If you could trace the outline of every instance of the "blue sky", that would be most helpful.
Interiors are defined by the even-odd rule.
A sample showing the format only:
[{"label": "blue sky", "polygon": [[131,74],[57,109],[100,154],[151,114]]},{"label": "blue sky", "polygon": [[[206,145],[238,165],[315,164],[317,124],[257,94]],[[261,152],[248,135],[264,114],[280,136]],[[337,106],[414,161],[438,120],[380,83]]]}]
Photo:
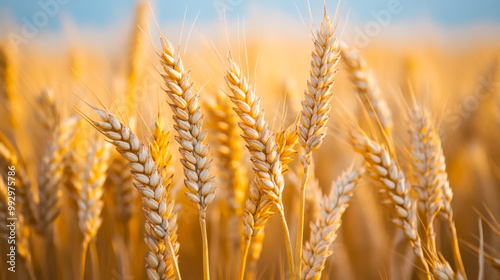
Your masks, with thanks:
[{"label": "blue sky", "polygon": [[[475,1],[451,0],[347,0],[346,8],[350,10],[350,18],[358,22],[366,22],[372,20],[376,12],[386,9],[389,2],[396,1],[402,7],[402,11],[392,16],[394,21],[407,22],[424,18],[445,27],[455,27],[479,23],[500,23],[500,0],[479,0]],[[0,0],[0,17],[7,15],[22,24],[23,18],[32,20],[33,16],[42,9],[40,3],[47,3],[56,1],[68,3],[60,6],[61,12],[50,18],[47,27],[53,30],[61,29],[61,15],[70,17],[77,26],[86,27],[105,27],[117,22],[122,22],[131,16],[135,1],[133,0]],[[185,0],[158,0],[152,1],[156,16],[160,23],[173,23],[182,21],[186,7],[188,8],[187,19],[194,19],[199,10],[199,23],[219,21],[218,11],[224,7],[228,10],[227,15],[232,18],[248,16],[250,6],[255,5],[271,10],[281,12],[299,18],[294,2],[290,0]],[[321,11],[323,1],[310,0],[312,11]],[[337,5],[337,1],[328,1],[327,5],[330,10],[334,10]],[[295,0],[302,13],[305,11],[302,0]]]}]

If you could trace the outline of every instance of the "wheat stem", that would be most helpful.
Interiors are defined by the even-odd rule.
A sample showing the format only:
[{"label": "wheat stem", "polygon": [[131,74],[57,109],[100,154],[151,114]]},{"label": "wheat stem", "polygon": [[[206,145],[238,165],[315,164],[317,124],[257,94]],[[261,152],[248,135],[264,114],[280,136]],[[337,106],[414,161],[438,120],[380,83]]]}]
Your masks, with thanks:
[{"label": "wheat stem", "polygon": [[251,243],[251,238],[245,237],[243,237],[244,240],[242,245],[242,249],[240,253],[240,259],[238,269],[238,274],[237,279],[240,280],[244,280],[245,273],[246,261],[249,249]]}]

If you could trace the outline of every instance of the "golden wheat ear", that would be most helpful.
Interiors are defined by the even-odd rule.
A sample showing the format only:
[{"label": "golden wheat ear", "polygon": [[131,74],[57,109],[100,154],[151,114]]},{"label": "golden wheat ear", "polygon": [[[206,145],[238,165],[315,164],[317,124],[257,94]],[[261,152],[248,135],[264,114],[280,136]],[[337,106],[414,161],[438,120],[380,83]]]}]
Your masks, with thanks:
[{"label": "golden wheat ear", "polygon": [[379,124],[385,133],[389,136],[391,135],[393,126],[392,114],[388,106],[386,101],[382,96],[372,71],[368,69],[366,61],[348,45],[344,41],[340,45],[342,60],[346,66],[350,78],[352,82],[364,108],[373,124]]},{"label": "golden wheat ear", "polygon": [[134,185],[142,196],[143,206],[144,213],[146,217],[146,225],[145,241],[148,247],[148,251],[146,257],[146,273],[149,279],[153,280],[162,279],[169,279],[175,277],[180,280],[180,274],[177,262],[177,256],[179,245],[177,242],[177,216],[173,211],[174,205],[174,201],[167,198],[166,187],[164,186],[156,165],[148,149],[128,127],[122,123],[113,115],[105,111],[99,109],[95,109],[101,121],[92,121],[94,127],[106,137],[110,143],[114,145],[119,153],[127,160],[135,181]]},{"label": "golden wheat ear", "polygon": [[331,103],[333,96],[332,88],[337,71],[337,65],[340,59],[339,43],[335,36],[335,27],[330,20],[325,10],[321,26],[314,37],[314,50],[312,54],[310,77],[307,83],[307,87],[302,104],[298,129],[298,140],[303,149],[299,156],[303,169],[299,193],[299,217],[296,235],[295,246],[295,265],[296,277],[300,277],[301,273],[300,259],[302,255],[305,200],[305,195],[309,172],[312,161],[312,153],[318,149],[322,143],[327,131],[327,123],[330,117]]},{"label": "golden wheat ear", "polygon": [[284,181],[282,173],[282,164],[280,160],[275,138],[271,133],[267,122],[264,118],[264,112],[260,108],[260,99],[256,97],[252,88],[243,75],[240,66],[230,59],[225,78],[230,91],[228,95],[235,106],[234,110],[240,119],[239,125],[243,132],[242,137],[246,142],[257,177],[250,185],[249,196],[246,203],[243,230],[244,241],[239,270],[239,279],[243,279],[245,270],[246,259],[252,237],[256,236],[276,210],[280,215],[284,231],[287,248],[287,254],[289,258],[289,269],[293,271],[293,260],[291,260],[291,245],[289,241],[288,229],[284,215],[282,200],[282,194],[284,186]]},{"label": "golden wheat ear", "polygon": [[207,207],[211,204],[215,197],[216,187],[212,185],[213,178],[210,174],[210,167],[213,160],[208,158],[209,146],[205,143],[207,135],[207,131],[203,129],[203,118],[199,102],[199,94],[193,91],[193,85],[189,80],[189,72],[184,70],[183,62],[178,50],[176,51],[170,42],[161,36],[162,50],[160,54],[160,59],[164,72],[163,76],[165,84],[165,92],[171,103],[169,103],[173,113],[174,128],[177,132],[175,139],[180,145],[181,162],[183,166],[185,177],[184,183],[188,191],[185,194],[190,201],[198,205],[200,226],[202,231],[204,279],[207,280],[210,278],[209,267],[207,227],[206,223]]},{"label": "golden wheat ear", "polygon": [[321,211],[320,216],[315,222],[310,225],[311,229],[310,240],[305,244],[301,262],[302,270],[301,279],[307,280],[314,279],[320,279],[326,260],[333,252],[330,248],[336,237],[336,232],[340,227],[342,222],[341,218],[348,206],[349,201],[363,173],[363,170],[347,171],[342,173],[339,177],[332,185],[332,189],[329,195],[324,197],[320,206]]}]

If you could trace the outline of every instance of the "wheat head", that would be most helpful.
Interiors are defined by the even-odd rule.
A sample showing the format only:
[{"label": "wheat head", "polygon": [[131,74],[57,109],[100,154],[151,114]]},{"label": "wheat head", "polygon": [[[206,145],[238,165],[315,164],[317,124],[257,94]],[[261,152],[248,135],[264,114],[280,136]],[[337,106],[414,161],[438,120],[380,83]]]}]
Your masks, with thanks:
[{"label": "wheat head", "polygon": [[353,171],[343,172],[341,176],[333,183],[331,191],[329,195],[324,197],[320,206],[321,209],[320,216],[314,223],[311,223],[311,233],[309,242],[305,243],[302,259],[302,264],[301,279],[320,279],[322,270],[324,269],[326,259],[333,253],[329,248],[336,238],[336,233],[341,225],[341,218],[348,206],[348,203],[353,194],[355,188],[363,173],[363,170]]},{"label": "wheat head", "polygon": [[357,53],[346,44],[343,41],[340,45],[342,59],[347,67],[350,78],[355,87],[359,97],[364,107],[373,123],[380,123],[383,129],[387,135],[391,135],[393,125],[392,114],[386,102],[382,97],[378,86],[372,72],[368,69],[366,61]]},{"label": "wheat head", "polygon": [[105,111],[99,109],[95,109],[101,120],[93,122],[94,126],[115,146],[117,150],[127,161],[135,181],[134,185],[142,196],[143,206],[144,213],[146,217],[146,226],[145,241],[148,247],[148,251],[146,257],[146,273],[149,280],[168,279],[179,278],[177,262],[177,254],[179,247],[177,240],[177,216],[173,211],[174,201],[167,199],[166,187],[163,184],[162,179],[158,172],[156,164],[150,154],[148,149],[128,127],[123,124],[113,115]]}]

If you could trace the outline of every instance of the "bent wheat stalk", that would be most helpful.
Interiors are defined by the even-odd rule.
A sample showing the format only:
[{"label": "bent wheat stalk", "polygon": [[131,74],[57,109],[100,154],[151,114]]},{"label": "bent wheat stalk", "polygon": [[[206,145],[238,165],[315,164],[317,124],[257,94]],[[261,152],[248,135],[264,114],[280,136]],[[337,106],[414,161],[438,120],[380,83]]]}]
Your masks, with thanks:
[{"label": "bent wheat stalk", "polygon": [[289,268],[292,276],[295,276],[291,246],[288,229],[285,218],[282,200],[282,194],[284,186],[281,163],[275,139],[269,129],[268,124],[264,118],[264,113],[260,108],[260,99],[255,96],[252,88],[242,74],[240,67],[229,58],[229,67],[226,73],[225,79],[230,91],[229,97],[235,105],[234,110],[240,118],[239,125],[243,132],[242,136],[247,143],[247,147],[251,155],[251,160],[254,165],[257,179],[253,181],[250,186],[249,196],[246,203],[244,216],[243,235],[244,242],[241,253],[237,279],[244,279],[246,260],[252,236],[256,236],[275,212],[274,206],[280,215],[286,244]]},{"label": "bent wheat stalk", "polygon": [[310,241],[305,244],[305,248],[303,252],[301,265],[302,269],[301,279],[307,280],[314,279],[320,279],[322,271],[324,267],[326,259],[333,253],[330,249],[330,245],[335,241],[337,231],[340,227],[342,222],[341,219],[343,214],[348,207],[348,203],[353,194],[355,188],[364,171],[363,170],[344,172],[339,177],[332,185],[332,189],[329,195],[324,197],[320,205],[321,211],[320,216],[315,222],[310,224],[311,230]]},{"label": "bent wheat stalk", "polygon": [[199,220],[202,234],[203,252],[203,262],[204,280],[210,279],[208,252],[208,244],[206,218],[207,207],[214,199],[216,188],[212,186],[211,182],[214,177],[210,177],[210,168],[212,160],[208,158],[209,146],[204,143],[207,136],[207,131],[202,129],[203,117],[199,103],[199,95],[193,91],[193,85],[189,80],[189,72],[185,71],[179,52],[175,50],[171,43],[162,36],[162,52],[160,55],[161,62],[165,73],[163,76],[166,86],[165,91],[171,102],[169,104],[174,114],[173,119],[175,123],[174,127],[177,132],[175,139],[180,145],[180,152],[182,157],[181,162],[184,168],[185,178],[184,182],[187,189],[186,195],[190,201],[198,205],[199,213]]},{"label": "bent wheat stalk", "polygon": [[300,259],[302,255],[303,232],[304,224],[305,195],[310,166],[312,162],[312,153],[319,148],[326,134],[327,127],[326,126],[331,108],[331,102],[333,95],[331,91],[337,71],[336,67],[340,58],[338,46],[338,42],[334,36],[335,29],[332,25],[325,9],[324,17],[320,29],[314,37],[314,50],[312,54],[312,68],[310,74],[310,79],[307,84],[307,89],[305,93],[305,99],[302,103],[302,109],[300,117],[299,130],[299,141],[304,151],[300,155],[300,159],[303,171],[299,193],[299,212],[295,246],[295,268],[297,277],[300,277],[301,271]]},{"label": "bent wheat stalk", "polygon": [[143,206],[144,213],[146,217],[146,226],[145,241],[148,247],[148,251],[146,257],[146,273],[149,280],[166,279],[181,279],[177,261],[177,254],[179,247],[177,240],[177,215],[173,212],[174,200],[167,200],[166,188],[163,184],[162,179],[158,172],[156,164],[151,156],[148,149],[128,127],[123,124],[113,115],[105,111],[94,108],[99,116],[101,121],[94,121],[93,123],[97,130],[101,132],[116,148],[119,153],[129,162],[128,164],[131,169],[132,175],[136,182],[134,185],[142,196]]}]

